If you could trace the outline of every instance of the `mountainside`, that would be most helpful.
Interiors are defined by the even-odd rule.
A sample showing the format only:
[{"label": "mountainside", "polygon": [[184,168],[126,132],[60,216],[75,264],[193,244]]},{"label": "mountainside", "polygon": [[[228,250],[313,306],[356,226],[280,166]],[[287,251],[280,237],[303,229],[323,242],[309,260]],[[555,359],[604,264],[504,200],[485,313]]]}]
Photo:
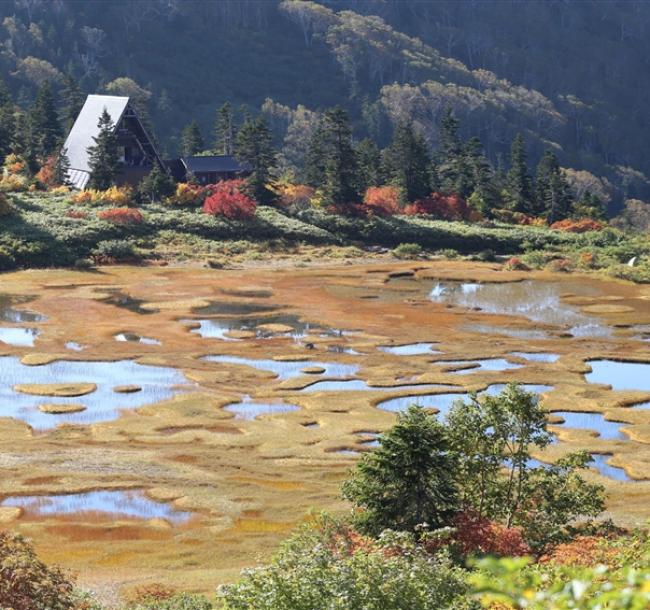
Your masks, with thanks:
[{"label": "mountainside", "polygon": [[175,0],[141,0],[135,3],[22,0],[0,4],[2,20],[0,63],[3,75],[20,104],[30,104],[40,81],[74,75],[85,92],[109,91],[133,93],[114,80],[128,76],[141,86],[135,93],[146,101],[162,147],[167,154],[176,153],[181,129],[196,117],[209,145],[216,109],[224,100],[257,112],[263,103],[285,158],[291,164],[315,124],[315,112],[339,103],[347,107],[353,117],[356,137],[371,136],[386,144],[393,122],[410,115],[435,148],[437,142],[438,120],[449,105],[460,120],[462,135],[480,137],[492,162],[501,163],[516,132],[524,133],[532,160],[536,161],[546,147],[554,150],[564,166],[589,172],[573,172],[574,180],[591,183],[591,189],[613,199],[613,210],[625,199],[650,197],[650,159],[644,153],[650,130],[642,102],[649,87],[648,64],[650,43],[644,33],[650,21],[650,5],[643,2],[421,2],[414,0],[312,2],[244,0],[198,3]]}]

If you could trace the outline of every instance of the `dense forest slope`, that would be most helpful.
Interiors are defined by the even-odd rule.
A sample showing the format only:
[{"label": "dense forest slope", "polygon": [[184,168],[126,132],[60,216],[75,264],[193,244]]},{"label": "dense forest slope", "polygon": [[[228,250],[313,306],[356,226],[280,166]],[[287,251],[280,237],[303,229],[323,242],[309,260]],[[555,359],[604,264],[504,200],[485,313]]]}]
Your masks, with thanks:
[{"label": "dense forest slope", "polygon": [[354,119],[356,136],[388,141],[393,123],[408,114],[436,146],[439,117],[449,105],[460,119],[463,135],[480,137],[492,162],[500,163],[517,131],[525,134],[533,161],[547,148],[553,148],[564,166],[581,170],[576,179],[590,183],[590,189],[612,199],[612,209],[629,197],[647,198],[650,194],[650,158],[644,154],[650,130],[641,101],[649,86],[649,42],[644,33],[650,21],[650,4],[626,0],[618,2],[421,2],[414,0],[352,0],[320,3],[289,0],[227,0],[203,3],[168,0],[82,2],[73,0],[20,0],[0,3],[0,62],[3,76],[20,103],[30,104],[39,82],[73,76],[85,92],[121,90],[115,78],[128,76],[141,86],[135,93],[145,99],[165,153],[175,154],[182,128],[196,117],[209,144],[216,108],[225,101],[256,111],[263,105],[288,164],[297,157],[316,121],[317,112],[338,103],[347,107]]}]

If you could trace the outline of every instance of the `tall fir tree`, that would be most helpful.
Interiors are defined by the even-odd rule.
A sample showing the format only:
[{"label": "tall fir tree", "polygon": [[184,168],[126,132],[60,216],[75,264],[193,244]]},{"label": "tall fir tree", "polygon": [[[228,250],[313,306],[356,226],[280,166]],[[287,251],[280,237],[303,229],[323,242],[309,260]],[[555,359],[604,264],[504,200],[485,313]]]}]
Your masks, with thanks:
[{"label": "tall fir tree", "polygon": [[172,177],[155,162],[151,171],[140,182],[138,186],[138,193],[142,200],[147,200],[153,203],[162,200],[162,198],[172,195],[175,189],[175,183]]},{"label": "tall fir tree", "polygon": [[546,149],[537,167],[535,185],[535,192],[533,212],[538,216],[545,215],[550,223],[567,218],[571,211],[572,200],[567,182],[563,175],[557,158],[552,151]]},{"label": "tall fir tree", "polygon": [[194,119],[193,121],[184,128],[181,137],[181,152],[182,156],[193,156],[201,153],[204,149],[204,142],[199,125]]},{"label": "tall fir tree", "polygon": [[399,123],[395,129],[391,144],[385,149],[383,157],[383,165],[387,181],[401,190],[405,201],[412,202],[425,197],[431,193],[430,169],[431,163],[427,145],[423,137],[416,132],[411,122]]},{"label": "tall fir tree", "polygon": [[528,171],[524,137],[518,133],[512,142],[510,154],[510,166],[506,178],[506,198],[509,208],[515,211],[526,213],[531,213],[533,205],[533,196],[532,181]]},{"label": "tall fir tree", "polygon": [[62,148],[57,155],[54,167],[54,182],[59,185],[69,185],[69,177],[70,163],[66,148]]},{"label": "tall fir tree", "polygon": [[382,182],[382,172],[381,153],[377,145],[373,140],[367,138],[358,143],[355,150],[357,160],[359,181],[359,190],[361,194],[369,187],[381,186]]},{"label": "tall fir tree", "polygon": [[95,144],[88,148],[89,158],[89,165],[91,172],[88,185],[91,188],[99,190],[106,190],[112,186],[119,169],[119,162],[117,138],[114,132],[114,124],[106,108],[104,108],[98,123],[99,131],[98,135],[93,138]]},{"label": "tall fir tree", "polygon": [[310,139],[305,157],[304,170],[304,182],[308,185],[315,188],[320,188],[323,184],[325,180],[324,158],[325,154],[325,145],[326,133],[324,120],[321,119]]},{"label": "tall fir tree", "polygon": [[12,151],[12,142],[14,134],[14,118],[15,108],[9,90],[4,81],[0,78],[0,164],[4,162],[4,158]]},{"label": "tall fir tree", "polygon": [[350,205],[360,202],[358,186],[357,160],[352,142],[352,134],[348,113],[339,106],[326,111],[323,118],[323,142],[324,148],[322,161],[324,168],[324,179],[321,189],[326,202],[344,211],[348,209]]},{"label": "tall fir tree", "polygon": [[483,146],[478,138],[472,138],[465,144],[463,166],[465,173],[464,181],[468,183],[469,198],[466,193],[460,193],[470,201],[471,206],[482,214],[486,215],[497,206],[499,197],[493,177],[493,170],[483,151]]},{"label": "tall fir tree", "polygon": [[272,145],[272,137],[267,124],[262,116],[255,119],[250,118],[246,120],[237,134],[236,147],[236,158],[250,167],[251,173],[247,180],[247,193],[259,203],[265,205],[272,203],[276,198],[275,193],[268,188],[271,177],[271,171],[275,164],[277,155]]},{"label": "tall fir tree", "polygon": [[236,133],[232,108],[230,103],[226,101],[218,110],[215,125],[215,142],[214,144],[215,154],[224,155],[230,155],[234,154],[236,138]]},{"label": "tall fir tree", "polygon": [[451,108],[447,106],[440,121],[439,140],[439,148],[435,156],[436,181],[441,191],[449,193],[456,193],[466,198],[471,192],[469,173],[466,163],[465,149],[459,134],[460,122],[455,116]]},{"label": "tall fir tree", "polygon": [[61,91],[61,96],[64,102],[63,115],[63,124],[66,131],[71,129],[79,114],[84,103],[84,96],[76,80],[70,75],[65,75],[63,83],[63,87]]},{"label": "tall fir tree", "polygon": [[33,130],[37,148],[36,153],[43,160],[57,150],[61,143],[62,133],[51,85],[47,80],[39,88],[35,102],[30,111],[30,123]]}]

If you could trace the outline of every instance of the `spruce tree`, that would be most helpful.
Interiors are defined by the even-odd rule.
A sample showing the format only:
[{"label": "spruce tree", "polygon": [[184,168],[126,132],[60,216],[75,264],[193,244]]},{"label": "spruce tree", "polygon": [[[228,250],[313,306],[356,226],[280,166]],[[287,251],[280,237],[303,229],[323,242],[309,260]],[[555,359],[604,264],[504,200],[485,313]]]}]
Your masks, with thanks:
[{"label": "spruce tree", "polygon": [[181,138],[181,156],[193,156],[198,154],[204,150],[204,142],[198,123],[194,120],[186,126],[183,130]]},{"label": "spruce tree", "polygon": [[412,202],[425,197],[430,194],[431,189],[430,172],[431,163],[426,143],[423,137],[416,133],[412,123],[407,122],[398,124],[395,130],[391,144],[384,152],[383,163],[387,180],[402,191],[402,195],[407,202]]},{"label": "spruce tree", "polygon": [[444,427],[437,421],[435,416],[426,412],[423,408],[412,405],[404,414],[399,414],[397,424],[387,433],[382,436],[379,447],[361,458],[352,476],[343,486],[343,495],[359,509],[354,516],[357,525],[362,531],[371,535],[377,535],[386,529],[416,532],[425,525],[432,530],[447,526],[458,508],[457,491],[455,480],[455,460],[452,456]]},{"label": "spruce tree", "polygon": [[325,112],[323,124],[323,157],[321,161],[324,167],[324,181],[321,187],[325,201],[330,204],[340,208],[344,208],[359,201],[357,161],[352,142],[352,134],[347,112],[340,107],[336,107]]},{"label": "spruce tree", "polygon": [[91,172],[88,187],[99,190],[106,190],[112,186],[119,169],[119,163],[117,138],[114,132],[114,124],[106,108],[104,108],[98,123],[99,131],[98,135],[93,138],[95,144],[88,148],[89,158],[89,165]]},{"label": "spruce tree", "polygon": [[510,154],[510,168],[506,177],[506,196],[509,207],[515,211],[526,213],[532,212],[533,200],[532,181],[528,173],[527,160],[525,148],[525,142],[522,135],[518,134],[513,141]]},{"label": "spruce tree", "polygon": [[470,200],[473,207],[483,214],[488,214],[498,204],[498,191],[493,180],[493,169],[484,154],[482,144],[478,138],[471,138],[467,143],[464,150],[464,160],[463,167],[465,174],[462,181],[467,183],[467,191],[459,193]]},{"label": "spruce tree", "polygon": [[54,152],[60,144],[62,133],[55,104],[54,97],[50,83],[46,81],[39,88],[35,102],[30,111],[30,121],[33,131],[36,143],[36,153],[43,160]]},{"label": "spruce tree", "polygon": [[215,124],[215,145],[214,143],[215,154],[226,155],[232,155],[234,152],[236,138],[233,113],[230,102],[226,102],[217,110],[217,118]]},{"label": "spruce tree", "polygon": [[249,195],[259,203],[264,205],[272,203],[277,196],[268,187],[271,176],[271,170],[275,164],[277,155],[272,145],[272,137],[267,124],[262,116],[255,119],[250,118],[246,120],[237,134],[236,147],[236,155],[238,160],[250,166],[251,174],[247,180],[247,190]]},{"label": "spruce tree", "polygon": [[84,103],[84,96],[75,79],[69,75],[65,75],[61,95],[64,101],[63,118],[63,124],[67,132],[71,129],[79,114]]},{"label": "spruce tree", "polygon": [[567,218],[571,211],[572,202],[567,182],[563,175],[557,158],[552,151],[546,149],[538,165],[536,173],[534,207],[533,212],[538,215],[546,215],[549,223]]},{"label": "spruce tree", "polygon": [[373,140],[367,138],[358,143],[355,150],[357,160],[359,180],[359,190],[362,194],[368,187],[379,186],[382,184],[382,175],[381,154],[379,149]]},{"label": "spruce tree", "polygon": [[66,148],[62,148],[57,156],[54,168],[54,182],[59,185],[69,185],[69,178],[70,162],[68,157]]},{"label": "spruce tree", "polygon": [[455,116],[451,108],[447,107],[440,122],[439,141],[439,148],[435,156],[436,166],[436,180],[441,190],[448,193],[457,193],[465,198],[471,193],[470,181],[466,164],[465,150],[459,134],[459,121]]},{"label": "spruce tree", "polygon": [[140,182],[138,186],[138,193],[143,200],[147,200],[151,202],[159,201],[163,198],[172,195],[175,189],[175,183],[172,177],[158,165],[155,161],[152,170]]},{"label": "spruce tree", "polygon": [[325,154],[325,143],[326,133],[324,120],[321,119],[310,139],[305,158],[304,176],[304,180],[306,184],[315,188],[319,188],[324,184],[325,180],[324,160]]},{"label": "spruce tree", "polygon": [[14,114],[15,110],[12,98],[8,88],[2,79],[0,79],[0,164],[4,163],[4,159],[12,150],[12,143],[14,132]]}]

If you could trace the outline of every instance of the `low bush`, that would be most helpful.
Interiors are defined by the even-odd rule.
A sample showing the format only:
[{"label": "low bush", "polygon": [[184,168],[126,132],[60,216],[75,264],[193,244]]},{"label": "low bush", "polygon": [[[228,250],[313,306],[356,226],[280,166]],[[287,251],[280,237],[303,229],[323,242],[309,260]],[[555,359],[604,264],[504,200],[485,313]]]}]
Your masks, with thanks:
[{"label": "low bush", "polygon": [[206,196],[206,188],[197,184],[187,183],[177,183],[174,194],[167,198],[165,201],[168,205],[184,207],[198,207],[202,205]]},{"label": "low bush", "polygon": [[109,205],[115,207],[125,207],[131,204],[133,200],[133,190],[127,186],[121,187],[113,186],[104,191],[101,191],[89,189],[75,193],[71,198],[72,203],[78,204],[99,205]]},{"label": "low bush", "polygon": [[222,216],[231,220],[241,220],[250,219],[255,216],[256,206],[256,202],[246,195],[243,191],[245,184],[245,180],[229,180],[227,181],[222,181],[210,187],[211,194],[205,199],[203,206],[204,213],[215,216]]},{"label": "low bush", "polygon": [[122,207],[118,208],[111,208],[99,211],[97,215],[100,220],[117,224],[129,225],[130,224],[138,224],[142,223],[143,219],[142,213],[137,209],[133,208]]},{"label": "low bush", "polygon": [[382,216],[391,216],[399,213],[400,209],[400,192],[396,187],[390,186],[383,186],[379,187],[370,187],[366,190],[363,201],[365,207],[368,213],[375,214]]},{"label": "low bush", "polygon": [[546,269],[549,271],[559,273],[564,273],[572,271],[574,267],[574,263],[570,259],[566,258],[557,258],[552,260],[547,264]]},{"label": "low bush", "polygon": [[530,268],[518,257],[511,257],[505,262],[503,266],[504,270],[513,271],[530,271]]},{"label": "low bush", "polygon": [[64,215],[68,218],[77,219],[84,219],[88,217],[88,213],[86,211],[82,210],[70,210]]},{"label": "low bush", "polygon": [[77,596],[75,594],[73,581],[69,575],[58,567],[49,567],[38,559],[33,548],[25,538],[2,530],[0,534],[0,607],[13,610],[70,610],[75,608]]},{"label": "low bush", "polygon": [[19,174],[6,174],[0,180],[0,192],[23,192],[27,190],[29,185],[29,181],[27,177]]},{"label": "low bush", "polygon": [[455,194],[447,195],[437,192],[432,192],[429,196],[405,207],[404,212],[407,215],[429,215],[444,220],[466,220],[470,218],[471,211],[466,201],[460,196]]},{"label": "low bush", "polygon": [[108,240],[99,242],[94,249],[92,253],[95,259],[101,262],[106,262],[130,260],[136,257],[134,245],[130,242],[125,240]]},{"label": "low bush", "polygon": [[286,183],[279,183],[275,185],[275,190],[278,195],[278,200],[281,206],[292,211],[296,211],[301,209],[305,209],[311,206],[315,195],[315,189],[307,185]]},{"label": "low bush", "polygon": [[423,255],[423,251],[420,245],[415,243],[403,243],[394,248],[392,252],[395,257],[401,259],[414,259],[419,258]]},{"label": "low bush", "polygon": [[579,220],[567,219],[556,222],[549,226],[551,229],[574,233],[584,233],[592,231],[601,231],[604,227],[603,223],[590,218],[584,218]]}]

